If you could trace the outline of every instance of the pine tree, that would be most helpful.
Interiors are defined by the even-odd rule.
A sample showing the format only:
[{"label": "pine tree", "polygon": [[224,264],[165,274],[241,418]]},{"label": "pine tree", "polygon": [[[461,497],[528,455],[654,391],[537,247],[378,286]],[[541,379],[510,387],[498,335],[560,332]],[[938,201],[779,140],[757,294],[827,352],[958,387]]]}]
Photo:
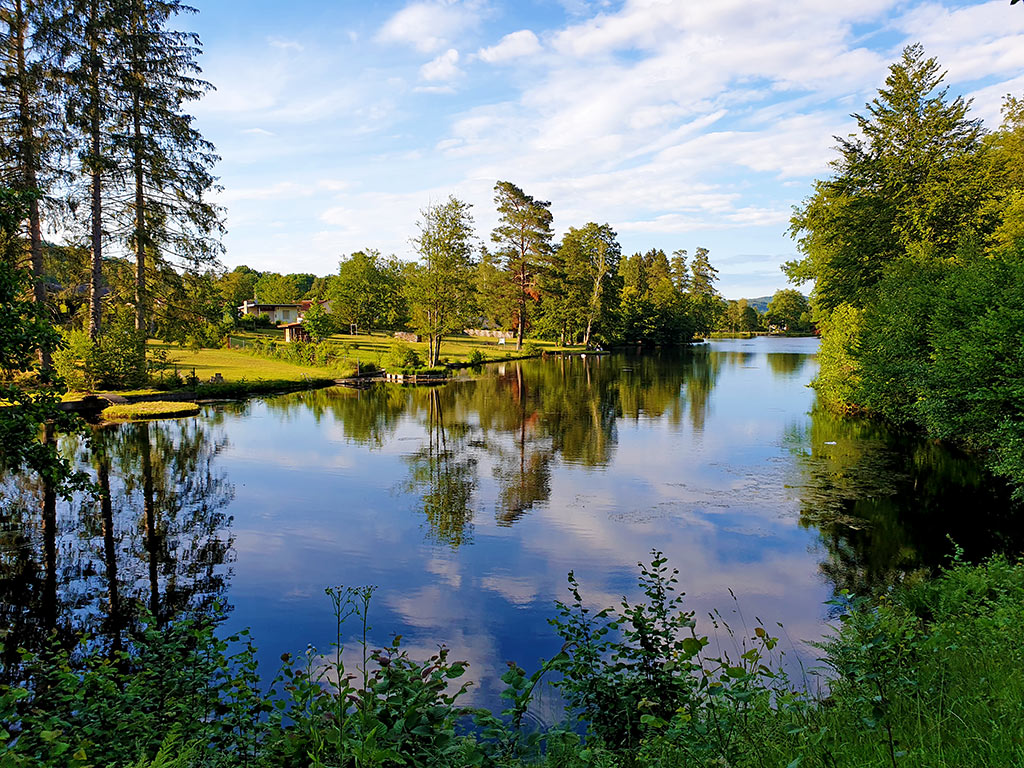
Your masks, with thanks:
[{"label": "pine tree", "polygon": [[517,351],[521,349],[531,307],[540,298],[538,284],[541,273],[552,264],[552,216],[549,202],[536,200],[510,182],[500,181],[495,184],[495,203],[501,220],[492,232],[492,241],[498,245],[498,256],[502,259],[505,272],[513,293],[517,334]]},{"label": "pine tree", "polygon": [[115,88],[124,106],[114,136],[114,147],[132,182],[112,195],[116,227],[135,257],[135,326],[142,344],[149,329],[152,301],[146,275],[164,261],[197,271],[214,260],[220,249],[218,237],[223,230],[219,209],[206,198],[216,184],[210,170],[218,159],[212,145],[193,127],[193,118],[185,112],[185,103],[198,99],[212,87],[198,77],[199,40],[196,34],[171,30],[167,27],[174,16],[194,10],[175,0],[120,0],[120,15],[124,24],[114,33],[115,59],[113,70]]},{"label": "pine tree", "polygon": [[[43,280],[43,251],[42,230],[43,206],[53,200],[53,188],[59,174],[55,157],[59,155],[61,137],[59,100],[48,86],[51,82],[48,71],[50,52],[37,35],[42,17],[42,4],[31,0],[1,0],[0,5],[0,115],[0,182],[12,189],[39,192],[28,197],[28,235],[33,285],[33,299],[40,307],[46,303],[46,292]],[[49,350],[44,346],[39,349],[40,366],[44,373],[50,368]]]}]

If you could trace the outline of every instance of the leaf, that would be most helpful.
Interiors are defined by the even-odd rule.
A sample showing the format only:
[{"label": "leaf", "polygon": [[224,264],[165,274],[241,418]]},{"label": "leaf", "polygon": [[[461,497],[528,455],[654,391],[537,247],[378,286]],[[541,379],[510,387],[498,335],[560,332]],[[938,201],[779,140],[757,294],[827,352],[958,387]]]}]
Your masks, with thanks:
[{"label": "leaf", "polygon": [[683,638],[682,645],[683,652],[689,657],[692,657],[699,653],[703,646],[703,645],[699,639],[692,637]]}]

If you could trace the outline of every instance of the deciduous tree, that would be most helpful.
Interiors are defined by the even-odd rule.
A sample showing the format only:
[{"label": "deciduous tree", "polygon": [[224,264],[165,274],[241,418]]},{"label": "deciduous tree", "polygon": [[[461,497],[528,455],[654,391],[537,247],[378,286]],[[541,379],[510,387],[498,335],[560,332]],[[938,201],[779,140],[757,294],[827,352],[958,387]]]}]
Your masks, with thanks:
[{"label": "deciduous tree", "polygon": [[428,340],[428,363],[433,366],[439,363],[441,342],[444,335],[462,329],[473,310],[474,265],[473,260],[473,220],[469,205],[451,195],[446,202],[430,206],[422,211],[418,237],[414,241],[421,260],[408,277],[407,293],[413,328]]}]

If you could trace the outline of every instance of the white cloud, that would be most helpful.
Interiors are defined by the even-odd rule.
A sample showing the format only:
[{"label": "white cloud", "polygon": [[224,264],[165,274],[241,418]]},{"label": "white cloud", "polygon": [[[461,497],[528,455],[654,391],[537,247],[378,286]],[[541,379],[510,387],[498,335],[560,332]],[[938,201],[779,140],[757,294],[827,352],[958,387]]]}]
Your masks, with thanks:
[{"label": "white cloud", "polygon": [[454,0],[434,0],[432,1],[411,3],[394,15],[382,26],[377,35],[378,41],[409,45],[422,52],[430,53],[441,49],[466,30],[474,27],[479,22],[481,10],[479,2],[458,2]]},{"label": "white cloud", "polygon": [[462,71],[458,68],[459,54],[456,49],[451,48],[420,68],[420,79],[435,82],[439,81],[443,82],[450,81],[462,75]]},{"label": "white cloud", "polygon": [[304,50],[304,46],[300,43],[296,41],[277,38],[271,38],[267,41],[271,46],[279,50],[301,52]]},{"label": "white cloud", "polygon": [[538,54],[542,49],[536,34],[530,30],[524,29],[504,36],[496,45],[480,49],[476,55],[479,59],[492,64],[505,63],[517,59]]},{"label": "white cloud", "polygon": [[[827,172],[835,136],[853,130],[850,112],[862,112],[904,44],[920,40],[949,73],[950,91],[975,97],[975,113],[993,128],[1003,94],[1024,89],[1024,34],[1003,0],[989,2],[865,0],[857,4],[823,4],[818,0],[721,0],[715,3],[685,3],[668,0],[562,0],[575,17],[549,28],[525,11],[514,16],[514,26],[495,31],[486,0],[411,0],[378,27],[361,32],[360,65],[349,60],[348,40],[338,52],[303,36],[305,51],[263,34],[253,47],[204,66],[220,90],[202,101],[201,117],[215,116],[229,126],[215,140],[226,160],[243,164],[250,174],[223,179],[232,196],[229,243],[246,243],[236,260],[280,259],[288,245],[244,231],[278,219],[295,228],[291,245],[316,272],[317,258],[332,270],[337,253],[371,245],[406,256],[421,207],[454,191],[473,205],[479,232],[484,238],[495,218],[491,189],[496,179],[512,179],[532,195],[551,200],[558,230],[592,220],[610,222],[620,234],[625,250],[705,244],[735,273],[723,272],[723,290],[744,267],[737,253],[787,254],[787,212],[809,192],[811,179]],[[320,174],[345,179],[350,186],[308,189],[295,167],[311,149]],[[421,116],[415,93],[450,94]],[[401,53],[365,43],[366,38],[410,47]],[[296,199],[291,211],[277,211],[274,201]],[[289,162],[275,175],[266,174],[275,162]],[[482,47],[477,32],[496,43]]]}]

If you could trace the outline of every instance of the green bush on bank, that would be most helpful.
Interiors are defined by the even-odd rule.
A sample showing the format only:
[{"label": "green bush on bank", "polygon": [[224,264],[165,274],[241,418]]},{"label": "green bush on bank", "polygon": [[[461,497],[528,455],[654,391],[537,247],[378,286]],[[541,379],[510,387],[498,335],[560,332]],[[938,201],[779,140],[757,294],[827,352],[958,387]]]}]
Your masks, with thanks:
[{"label": "green bush on bank", "polygon": [[[160,629],[145,620],[126,651],[87,641],[73,652],[55,648],[40,654],[7,655],[0,688],[0,764],[17,766],[154,765],[197,766],[463,766],[543,764],[553,766],[909,766],[1020,765],[1024,760],[1024,566],[996,558],[979,567],[957,563],[934,579],[908,583],[874,599],[844,595],[832,602],[839,619],[833,636],[818,646],[829,678],[816,689],[787,675],[778,638],[760,621],[752,628],[729,627],[718,614],[712,622],[718,642],[698,632],[693,612],[685,610],[674,572],[659,553],[639,574],[643,599],[594,612],[571,573],[569,601],[558,603],[554,626],[564,640],[563,651],[530,674],[513,662],[503,676],[507,706],[501,715],[463,707],[466,666],[443,648],[425,662],[408,658],[397,636],[389,648],[373,650],[366,643],[372,587],[328,590],[337,624],[336,641],[328,651],[286,657],[269,693],[264,693],[256,673],[255,652],[247,634],[218,641],[215,621],[194,617]],[[568,703],[565,724],[539,733],[523,726],[529,703],[550,671]],[[347,669],[341,642],[345,620],[358,622],[360,664]]]}]

